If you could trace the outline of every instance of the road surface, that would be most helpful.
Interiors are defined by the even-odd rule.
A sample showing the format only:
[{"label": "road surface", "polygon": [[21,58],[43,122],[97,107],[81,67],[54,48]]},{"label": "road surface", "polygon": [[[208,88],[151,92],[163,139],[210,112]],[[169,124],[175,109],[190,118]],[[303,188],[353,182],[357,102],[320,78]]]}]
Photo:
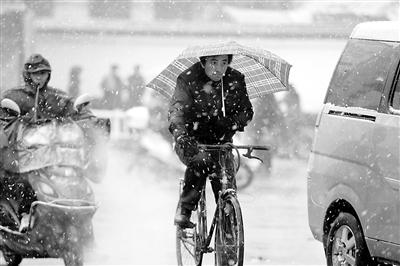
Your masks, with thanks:
[{"label": "road surface", "polygon": [[[93,219],[96,237],[96,245],[93,251],[87,253],[86,265],[176,265],[175,250],[175,229],[173,225],[173,218],[178,196],[178,171],[169,170],[145,156],[114,148],[110,148],[107,174],[101,184],[93,185],[100,207]],[[306,193],[306,161],[276,159],[274,163],[274,169],[269,177],[262,173],[257,176],[252,186],[238,193],[242,208],[245,227],[245,265],[325,265],[322,245],[313,238],[308,227]],[[25,259],[21,265],[63,265],[61,260]],[[205,255],[205,263],[213,266],[213,255]]]}]

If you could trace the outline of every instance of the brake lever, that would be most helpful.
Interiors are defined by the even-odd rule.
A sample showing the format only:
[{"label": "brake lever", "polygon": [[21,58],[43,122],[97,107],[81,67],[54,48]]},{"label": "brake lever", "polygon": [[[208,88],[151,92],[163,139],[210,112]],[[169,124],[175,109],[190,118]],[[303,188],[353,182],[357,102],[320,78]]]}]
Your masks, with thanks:
[{"label": "brake lever", "polygon": [[256,156],[252,155],[253,148],[249,148],[248,147],[247,152],[246,154],[241,154],[245,157],[251,159],[256,159],[260,161],[262,164],[263,162],[264,161],[260,158]]}]

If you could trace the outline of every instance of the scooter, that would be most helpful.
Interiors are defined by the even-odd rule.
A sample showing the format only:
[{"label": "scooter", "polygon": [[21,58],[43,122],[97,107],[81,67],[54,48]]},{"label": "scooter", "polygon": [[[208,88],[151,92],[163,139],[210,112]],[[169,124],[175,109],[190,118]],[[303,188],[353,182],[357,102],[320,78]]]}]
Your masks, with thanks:
[{"label": "scooter", "polygon": [[[62,258],[65,265],[83,265],[84,249],[94,243],[92,218],[98,207],[90,184],[87,179],[90,175],[87,169],[93,169],[94,147],[95,140],[87,141],[95,135],[102,136],[106,139],[110,132],[110,126],[109,121],[91,116],[76,120],[72,118],[39,120],[32,122],[21,117],[18,105],[9,99],[4,99],[1,103],[1,107],[14,111],[16,115],[10,118],[5,129],[14,144],[2,151],[3,165],[7,171],[18,174],[31,185],[37,199],[32,202],[29,213],[20,219],[17,213],[17,207],[14,200],[0,196],[0,248],[7,265],[19,265],[23,258]],[[78,98],[75,103],[77,110],[88,102]]]}]

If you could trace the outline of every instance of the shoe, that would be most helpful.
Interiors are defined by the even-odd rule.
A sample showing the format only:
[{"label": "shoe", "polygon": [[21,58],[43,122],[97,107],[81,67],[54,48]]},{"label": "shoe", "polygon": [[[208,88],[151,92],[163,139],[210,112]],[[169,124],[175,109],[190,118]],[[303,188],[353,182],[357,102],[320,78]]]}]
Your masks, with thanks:
[{"label": "shoe", "polygon": [[189,210],[180,206],[177,209],[177,211],[174,219],[174,223],[177,227],[178,226],[183,229],[187,228],[191,228],[195,227],[195,223],[194,225],[190,220],[191,212],[191,210]]}]

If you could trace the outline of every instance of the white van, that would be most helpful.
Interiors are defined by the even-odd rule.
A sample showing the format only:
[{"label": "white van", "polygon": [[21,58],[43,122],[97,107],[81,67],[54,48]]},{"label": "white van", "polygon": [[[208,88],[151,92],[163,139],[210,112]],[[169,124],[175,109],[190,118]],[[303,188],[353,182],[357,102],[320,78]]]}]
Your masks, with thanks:
[{"label": "white van", "polygon": [[357,25],[353,31],[335,69],[327,91],[322,110],[317,118],[313,143],[308,166],[308,203],[309,225],[314,237],[323,243],[327,259],[327,265],[353,265],[357,266],[376,265],[378,261],[393,264],[400,264],[400,80],[400,22],[368,22]]}]

